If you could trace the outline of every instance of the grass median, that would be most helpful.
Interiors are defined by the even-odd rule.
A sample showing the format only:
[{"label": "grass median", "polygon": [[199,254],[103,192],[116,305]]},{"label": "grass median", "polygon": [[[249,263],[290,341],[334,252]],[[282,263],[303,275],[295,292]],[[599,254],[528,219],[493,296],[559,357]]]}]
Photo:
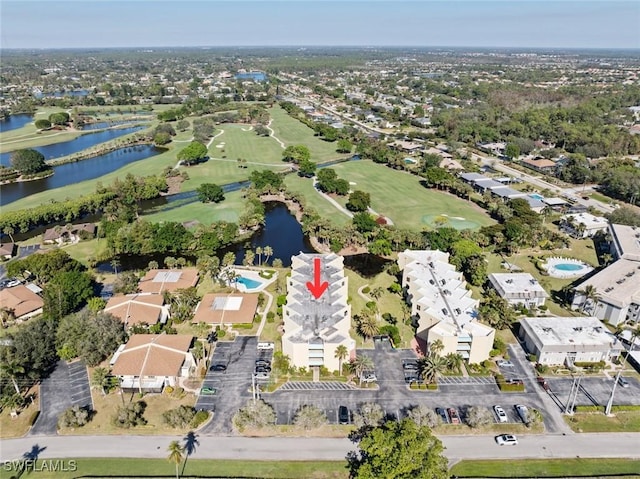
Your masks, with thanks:
[{"label": "grass median", "polygon": [[640,471],[640,460],[596,458],[598,459],[551,459],[529,460],[491,460],[463,461],[453,466],[451,470],[451,474],[460,478],[469,477],[469,478],[496,477],[512,478],[525,477],[582,477],[605,476],[615,476],[619,479],[626,475],[637,476]]}]

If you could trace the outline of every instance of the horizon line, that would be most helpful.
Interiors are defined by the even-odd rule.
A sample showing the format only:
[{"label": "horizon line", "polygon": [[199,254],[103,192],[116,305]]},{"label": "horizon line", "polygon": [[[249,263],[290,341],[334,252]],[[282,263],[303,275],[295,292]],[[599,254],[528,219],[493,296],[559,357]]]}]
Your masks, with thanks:
[{"label": "horizon line", "polygon": [[359,48],[363,49],[380,48],[392,49],[405,48],[461,49],[473,50],[492,49],[527,50],[613,50],[640,51],[640,47],[624,47],[612,46],[608,47],[596,46],[502,46],[440,45],[378,45],[354,44],[334,45],[312,44],[266,45],[253,45],[150,45],[124,46],[96,46],[68,47],[0,47],[0,51],[21,50],[38,50],[43,51],[66,50],[90,50],[101,49],[105,50],[148,49],[168,49],[172,48],[189,49],[248,48],[280,49],[287,48]]}]

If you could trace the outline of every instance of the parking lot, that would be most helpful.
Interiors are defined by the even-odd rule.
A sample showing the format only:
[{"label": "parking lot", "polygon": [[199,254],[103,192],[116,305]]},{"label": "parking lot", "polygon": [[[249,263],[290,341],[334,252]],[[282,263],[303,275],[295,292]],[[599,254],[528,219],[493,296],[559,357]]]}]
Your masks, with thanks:
[{"label": "parking lot", "polygon": [[93,407],[92,402],[90,388],[86,366],[80,360],[69,365],[61,359],[51,374],[40,383],[40,414],[29,434],[34,435],[55,435],[57,430],[57,421],[60,414],[73,405]]},{"label": "parking lot", "polygon": [[[575,404],[584,406],[591,405],[605,406],[610,397],[614,383],[614,378],[598,377],[582,377],[579,391],[577,395]],[[562,410],[564,409],[570,397],[570,393],[573,381],[571,378],[546,378],[549,385],[550,395]],[[617,386],[615,391],[614,404],[621,405],[637,404],[640,397],[640,381],[632,377],[627,378],[629,384],[628,387]]]},{"label": "parking lot", "polygon": [[225,341],[217,343],[211,358],[210,364],[223,364],[227,367],[226,371],[213,371],[209,370],[203,383],[203,388],[209,388],[216,393],[210,394],[200,394],[196,403],[195,408],[214,411],[214,418],[201,432],[206,433],[219,433],[231,431],[231,417],[252,397],[251,390],[251,379],[257,357],[266,356],[269,360],[272,355],[271,351],[257,351],[257,336],[239,336],[233,341]]}]

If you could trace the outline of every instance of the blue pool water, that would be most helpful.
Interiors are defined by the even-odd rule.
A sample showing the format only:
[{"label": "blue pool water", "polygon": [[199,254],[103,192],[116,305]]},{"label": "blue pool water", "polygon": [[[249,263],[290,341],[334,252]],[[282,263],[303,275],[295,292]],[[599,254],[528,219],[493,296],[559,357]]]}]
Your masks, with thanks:
[{"label": "blue pool water", "polygon": [[236,279],[237,283],[243,284],[248,290],[255,289],[256,289],[262,285],[262,282],[257,281],[249,278],[243,277],[242,276]]},{"label": "blue pool water", "polygon": [[529,197],[542,201],[544,198],[545,197],[539,194],[533,193],[534,194],[530,194]]},{"label": "blue pool water", "polygon": [[554,266],[557,270],[566,271],[576,271],[580,270],[584,268],[584,266],[578,264],[568,263],[559,263]]}]

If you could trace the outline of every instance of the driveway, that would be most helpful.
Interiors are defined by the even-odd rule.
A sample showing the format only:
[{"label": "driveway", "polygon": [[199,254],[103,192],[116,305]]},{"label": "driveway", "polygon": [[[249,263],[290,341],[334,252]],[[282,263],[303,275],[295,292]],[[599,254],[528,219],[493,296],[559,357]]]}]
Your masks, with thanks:
[{"label": "driveway", "polygon": [[211,364],[222,363],[228,366],[226,372],[208,371],[202,386],[213,388],[217,391],[212,395],[200,395],[195,405],[196,409],[203,409],[215,412],[213,420],[200,431],[204,434],[211,434],[222,433],[227,434],[232,432],[231,418],[252,396],[251,391],[251,380],[255,365],[255,361],[260,355],[257,349],[258,338],[254,336],[237,336],[234,341],[222,341],[217,343],[211,359]]}]

